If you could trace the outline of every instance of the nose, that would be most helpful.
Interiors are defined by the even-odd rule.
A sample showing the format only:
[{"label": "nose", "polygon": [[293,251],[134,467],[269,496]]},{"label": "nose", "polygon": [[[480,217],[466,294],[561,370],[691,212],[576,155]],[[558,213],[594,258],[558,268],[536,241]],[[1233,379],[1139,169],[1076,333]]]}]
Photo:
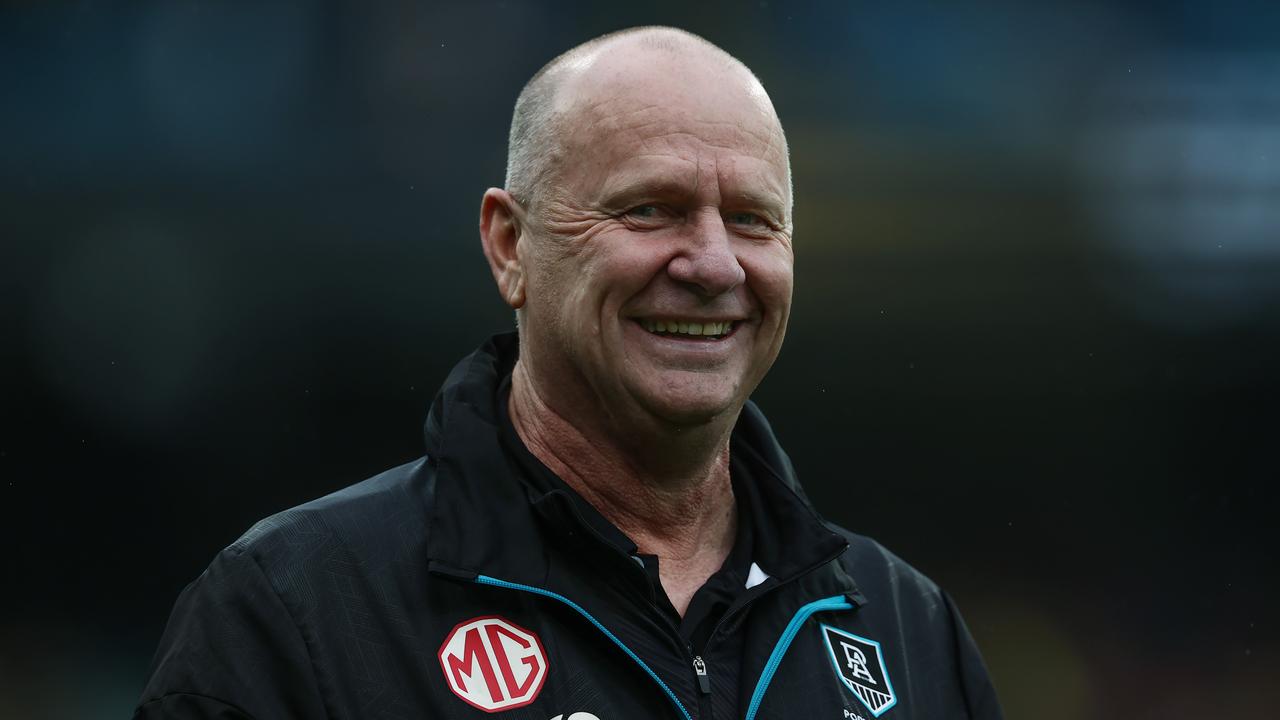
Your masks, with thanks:
[{"label": "nose", "polygon": [[716,297],[729,292],[743,283],[746,275],[734,251],[729,233],[721,216],[716,209],[696,214],[695,221],[689,224],[679,253],[668,263],[668,273],[676,281],[692,288],[704,297]]}]

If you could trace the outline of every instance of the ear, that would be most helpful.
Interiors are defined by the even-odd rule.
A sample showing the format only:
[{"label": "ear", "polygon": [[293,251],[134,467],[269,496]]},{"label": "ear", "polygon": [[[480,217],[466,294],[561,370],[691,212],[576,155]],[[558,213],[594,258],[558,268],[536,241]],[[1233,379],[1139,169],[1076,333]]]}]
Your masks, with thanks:
[{"label": "ear", "polygon": [[507,191],[490,187],[483,196],[480,217],[480,233],[483,250],[500,293],[506,303],[514,309],[519,309],[525,304],[525,273],[518,251],[518,246],[523,234],[518,205]]}]

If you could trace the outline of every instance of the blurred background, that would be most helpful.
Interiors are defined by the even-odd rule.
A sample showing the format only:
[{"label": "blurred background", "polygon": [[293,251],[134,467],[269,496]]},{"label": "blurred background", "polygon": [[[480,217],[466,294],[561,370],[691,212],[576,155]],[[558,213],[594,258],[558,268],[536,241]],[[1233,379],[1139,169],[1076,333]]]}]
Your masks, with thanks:
[{"label": "blurred background", "polygon": [[883,541],[955,594],[986,656],[1010,718],[1272,718],[1280,705],[1275,534],[1280,343],[1280,5],[1273,3],[969,2],[548,3],[480,0],[473,2],[15,2],[0,9],[0,513],[6,558],[0,595],[0,717],[117,718],[130,714],[170,607],[183,586],[257,519],[420,456],[423,413],[452,364],[512,319],[493,289],[475,233],[481,192],[502,182],[509,111],[524,80],[553,55],[595,35],[639,23],[678,24],[743,58],[769,88],[791,140],[797,195],[797,288],[788,346],[755,398],[772,420],[814,499],[830,519]]}]

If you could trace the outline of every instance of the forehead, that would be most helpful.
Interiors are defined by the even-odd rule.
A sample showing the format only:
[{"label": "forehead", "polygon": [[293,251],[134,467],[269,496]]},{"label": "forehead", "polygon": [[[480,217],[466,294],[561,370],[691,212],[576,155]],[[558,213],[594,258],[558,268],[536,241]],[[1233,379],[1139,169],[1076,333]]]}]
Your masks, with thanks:
[{"label": "forehead", "polygon": [[619,52],[582,63],[557,96],[557,108],[563,115],[562,138],[573,174],[596,174],[600,171],[657,164],[718,162],[720,172],[750,170],[755,173],[782,174],[780,181],[785,183],[787,145],[767,94],[752,75],[729,59],[709,56]]}]

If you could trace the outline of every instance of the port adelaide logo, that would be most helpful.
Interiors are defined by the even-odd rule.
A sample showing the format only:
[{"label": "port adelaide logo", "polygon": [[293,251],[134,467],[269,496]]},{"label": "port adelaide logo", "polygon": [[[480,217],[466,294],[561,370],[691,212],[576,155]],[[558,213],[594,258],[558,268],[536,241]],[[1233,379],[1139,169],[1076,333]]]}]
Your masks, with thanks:
[{"label": "port adelaide logo", "polygon": [[548,672],[547,656],[539,638],[533,633],[498,616],[485,616],[467,620],[455,626],[441,645],[438,656],[448,686],[461,699],[476,708],[491,713],[522,707],[533,702],[542,688]]},{"label": "port adelaide logo", "polygon": [[890,681],[881,650],[880,643],[822,624],[821,629],[825,645],[833,664],[837,676],[858,698],[872,715],[878,717],[896,704],[897,698]]}]

